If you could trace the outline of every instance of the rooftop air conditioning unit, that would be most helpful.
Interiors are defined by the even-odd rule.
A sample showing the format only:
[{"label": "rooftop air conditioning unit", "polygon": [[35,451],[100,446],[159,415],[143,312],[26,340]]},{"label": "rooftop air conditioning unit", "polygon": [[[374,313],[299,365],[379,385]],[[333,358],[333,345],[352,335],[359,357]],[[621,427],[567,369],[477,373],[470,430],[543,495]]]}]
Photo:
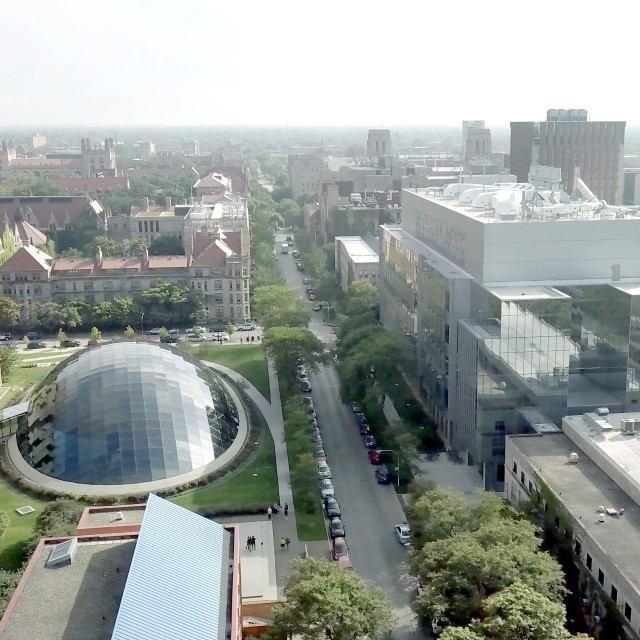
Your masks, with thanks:
[{"label": "rooftop air conditioning unit", "polygon": [[569,462],[573,464],[574,464],[578,463],[579,457],[577,453],[573,452],[572,451],[569,455]]},{"label": "rooftop air conditioning unit", "polygon": [[605,407],[601,407],[597,409],[597,414],[600,416],[608,416],[609,414],[609,409]]},{"label": "rooftop air conditioning unit", "polygon": [[621,427],[621,431],[625,434],[634,434],[635,430],[635,419],[622,419],[620,423]]}]

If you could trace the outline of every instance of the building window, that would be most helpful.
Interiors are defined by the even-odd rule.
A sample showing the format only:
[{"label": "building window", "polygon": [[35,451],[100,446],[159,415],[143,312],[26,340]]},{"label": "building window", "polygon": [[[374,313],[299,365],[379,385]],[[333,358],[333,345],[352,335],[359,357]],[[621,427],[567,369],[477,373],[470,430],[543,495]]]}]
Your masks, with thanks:
[{"label": "building window", "polygon": [[94,289],[93,282],[84,282],[83,285],[84,291],[93,291]]},{"label": "building window", "polygon": [[37,273],[32,273],[31,276],[31,280],[34,281],[40,281],[41,279],[41,274]]},{"label": "building window", "polygon": [[501,421],[496,421],[494,424],[495,431],[504,432],[505,430],[505,425],[504,421],[500,420]]},{"label": "building window", "polygon": [[612,585],[611,586],[610,594],[611,592],[611,599],[615,602],[613,603],[617,603],[617,596],[618,596],[616,587]]},{"label": "building window", "polygon": [[598,582],[602,585],[604,585],[605,577],[603,572],[600,568],[598,571]]},{"label": "building window", "polygon": [[64,224],[64,229],[70,231],[68,230],[72,230],[72,226],[71,223],[67,222],[65,223]]},{"label": "building window", "polygon": [[222,306],[216,306],[215,311],[217,316],[223,316],[224,314],[224,307]]},{"label": "building window", "polygon": [[589,553],[588,555],[587,553],[586,560],[586,565],[589,570],[593,569],[592,568],[592,558]]},{"label": "building window", "polygon": [[2,276],[2,280],[3,282],[7,282],[11,281],[11,277],[10,274],[6,273],[3,273]]},{"label": "building window", "polygon": [[223,286],[222,284],[222,280],[214,280],[214,289],[217,290],[222,290]]},{"label": "building window", "polygon": [[12,293],[12,288],[9,286],[5,286],[3,290],[4,291],[4,295],[11,295]]},{"label": "building window", "polygon": [[223,301],[223,294],[221,293],[215,293],[214,296],[214,302],[217,302],[222,303]]},{"label": "building window", "polygon": [[113,282],[111,281],[105,281],[103,284],[103,289],[106,291],[112,291],[113,289]]},{"label": "building window", "polygon": [[233,298],[233,294],[231,292],[229,295],[229,302],[232,303],[234,302]]},{"label": "building window", "polygon": [[56,229],[56,224],[54,221],[53,223],[49,223],[49,225],[48,227],[50,231],[55,231]]},{"label": "building window", "polygon": [[143,230],[142,221],[138,221],[138,226],[140,234]]},{"label": "building window", "polygon": [[239,306],[237,308],[237,316],[239,319],[242,315],[242,308],[243,307]]},{"label": "building window", "polygon": [[513,465],[513,472],[516,476],[518,471],[518,466],[516,462],[514,460]]},{"label": "building window", "polygon": [[196,269],[195,272],[195,277],[203,277],[203,273],[202,269]]},{"label": "building window", "polygon": [[147,232],[148,232],[148,221],[144,221],[144,231]]},{"label": "building window", "polygon": [[528,486],[529,492],[532,493],[533,491],[533,485],[531,481],[529,481]]},{"label": "building window", "polygon": [[159,229],[159,221],[156,221],[155,224],[155,229],[157,233],[158,231],[158,234],[160,230]]},{"label": "building window", "polygon": [[520,474],[520,479],[522,484],[525,485],[525,475],[523,471]]},{"label": "building window", "polygon": [[628,603],[625,602],[624,613],[625,618],[629,621],[631,621],[632,616],[632,612],[631,607]]},{"label": "building window", "polygon": [[579,540],[576,540],[575,543],[574,550],[575,548],[575,552],[579,557],[581,553],[581,544]]}]

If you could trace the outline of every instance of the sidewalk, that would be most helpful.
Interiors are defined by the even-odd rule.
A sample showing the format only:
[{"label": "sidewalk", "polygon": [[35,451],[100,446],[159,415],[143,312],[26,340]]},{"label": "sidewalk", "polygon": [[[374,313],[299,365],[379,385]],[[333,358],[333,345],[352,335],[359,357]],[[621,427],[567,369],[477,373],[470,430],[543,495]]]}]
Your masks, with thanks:
[{"label": "sidewalk", "polygon": [[[289,505],[288,517],[286,519],[282,511],[278,516],[274,515],[269,523],[272,529],[271,539],[274,546],[275,567],[278,580],[278,596],[282,596],[282,580],[289,570],[290,559],[304,556],[308,550],[309,555],[329,557],[329,547],[326,541],[302,542],[298,539],[295,510],[290,483],[290,474],[279,386],[276,369],[270,360],[268,363],[271,403],[245,378],[228,367],[211,362],[205,361],[204,364],[223,373],[238,383],[261,412],[267,423],[274,442],[280,506]],[[280,545],[280,537],[290,538],[290,548],[282,552]],[[264,521],[268,523],[266,511],[269,505],[265,505]]]}]

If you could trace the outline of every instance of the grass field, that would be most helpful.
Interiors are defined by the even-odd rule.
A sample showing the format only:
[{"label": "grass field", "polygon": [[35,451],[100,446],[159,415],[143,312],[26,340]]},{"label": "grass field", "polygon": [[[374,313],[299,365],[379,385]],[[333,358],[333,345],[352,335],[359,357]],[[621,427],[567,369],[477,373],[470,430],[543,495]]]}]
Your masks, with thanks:
[{"label": "grass field", "polygon": [[[0,409],[9,406],[18,400],[27,390],[50,372],[54,367],[58,363],[72,355],[70,351],[54,352],[51,350],[42,350],[44,353],[39,350],[34,350],[26,351],[20,350],[18,353],[18,362],[15,369],[8,378],[3,380],[4,385],[10,389],[0,398]],[[21,365],[30,364],[30,361],[50,364],[50,366],[39,366],[22,368]]]},{"label": "grass field", "polygon": [[236,472],[230,477],[173,499],[175,503],[192,510],[202,512],[238,512],[242,510],[251,511],[263,509],[266,513],[266,508],[279,500],[274,447],[274,443],[269,431],[265,428],[255,456],[249,464]]},{"label": "grass field", "polygon": [[[0,509],[7,512],[10,518],[10,524],[4,540],[0,544],[0,569],[18,569],[22,564],[22,551],[25,543],[31,536],[33,526],[38,515],[46,503],[23,492],[7,483],[4,479],[0,477]],[[22,516],[15,512],[15,508],[31,505],[35,512]]]},{"label": "grass field", "polygon": [[270,395],[267,364],[264,350],[261,345],[232,345],[228,346],[203,344],[193,345],[188,344],[182,347],[184,351],[202,360],[214,362],[230,368],[237,372],[248,380],[270,401]]}]

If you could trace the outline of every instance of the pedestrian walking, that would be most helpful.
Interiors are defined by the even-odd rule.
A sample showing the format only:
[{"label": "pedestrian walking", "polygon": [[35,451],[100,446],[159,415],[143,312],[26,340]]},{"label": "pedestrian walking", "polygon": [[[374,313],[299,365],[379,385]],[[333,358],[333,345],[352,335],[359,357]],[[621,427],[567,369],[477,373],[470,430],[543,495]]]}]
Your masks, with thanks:
[{"label": "pedestrian walking", "polygon": [[256,541],[255,536],[251,536],[250,541],[250,545],[253,551],[254,550],[256,549]]},{"label": "pedestrian walking", "polygon": [[284,514],[286,520],[288,518],[288,514],[289,508],[288,503],[285,503],[284,508]]},{"label": "pedestrian walking", "polygon": [[279,515],[280,511],[280,507],[278,503],[274,503],[273,508],[275,515]]},{"label": "pedestrian walking", "polygon": [[247,544],[246,546],[247,550],[251,551],[251,538],[249,535],[247,538]]},{"label": "pedestrian walking", "polygon": [[272,516],[272,508],[270,505],[267,510],[268,519],[271,520]]},{"label": "pedestrian walking", "polygon": [[291,541],[287,536],[285,539],[286,549],[289,550],[289,546],[291,542]]},{"label": "pedestrian walking", "polygon": [[243,343],[243,339],[241,336],[240,340],[241,344]]},{"label": "pedestrian walking", "polygon": [[281,537],[280,542],[280,546],[283,551],[285,548],[286,542],[284,537]]}]

